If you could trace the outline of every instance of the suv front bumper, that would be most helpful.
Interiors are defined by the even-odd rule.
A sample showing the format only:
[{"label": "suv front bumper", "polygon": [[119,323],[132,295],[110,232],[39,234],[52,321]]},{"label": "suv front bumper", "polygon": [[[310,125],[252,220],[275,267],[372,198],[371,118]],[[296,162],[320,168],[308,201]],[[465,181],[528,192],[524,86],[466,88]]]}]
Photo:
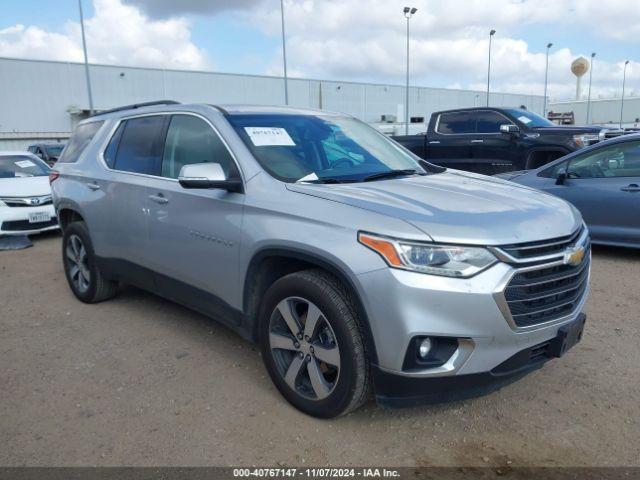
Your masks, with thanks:
[{"label": "suv front bumper", "polygon": [[[373,376],[378,401],[385,404],[426,403],[473,396],[491,391],[515,380],[539,367],[555,355],[538,355],[532,363],[528,353],[557,338],[568,325],[583,321],[582,310],[588,294],[588,288],[570,313],[553,321],[521,329],[513,326],[498,301],[509,280],[518,270],[507,263],[499,263],[470,279],[441,277],[388,268],[362,274],[358,277],[361,297],[364,302],[374,340],[377,360],[373,367]],[[458,348],[445,364],[432,368],[404,370],[403,363],[412,339],[420,336],[439,337],[452,337],[458,339]],[[513,358],[520,358],[521,364],[514,363]]]},{"label": "suv front bumper", "polygon": [[462,400],[488,394],[516,381],[535,370],[540,368],[551,359],[560,357],[580,340],[587,316],[581,312],[576,319],[561,328],[554,339],[522,350],[488,372],[462,375],[413,377],[392,374],[374,365],[371,370],[375,387],[376,401],[381,405],[391,407],[409,406]]}]

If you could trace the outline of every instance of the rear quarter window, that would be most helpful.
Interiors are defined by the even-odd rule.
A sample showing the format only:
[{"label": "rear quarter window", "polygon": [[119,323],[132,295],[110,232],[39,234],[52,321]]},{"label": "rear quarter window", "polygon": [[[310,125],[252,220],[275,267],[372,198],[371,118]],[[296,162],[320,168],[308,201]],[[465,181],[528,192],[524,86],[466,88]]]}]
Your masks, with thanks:
[{"label": "rear quarter window", "polygon": [[72,135],[58,162],[63,163],[75,163],[94,137],[103,124],[103,121],[97,121],[82,124],[77,126]]}]

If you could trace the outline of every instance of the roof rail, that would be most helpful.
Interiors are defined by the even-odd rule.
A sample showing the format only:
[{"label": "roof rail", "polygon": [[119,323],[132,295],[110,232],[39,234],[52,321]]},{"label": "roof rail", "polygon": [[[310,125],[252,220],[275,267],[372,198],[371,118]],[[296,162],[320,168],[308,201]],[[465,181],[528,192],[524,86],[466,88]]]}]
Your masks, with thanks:
[{"label": "roof rail", "polygon": [[160,100],[156,101],[153,101],[122,106],[115,108],[98,112],[90,116],[96,116],[115,112],[127,110],[140,108],[149,106],[160,105],[170,105],[179,104],[181,103],[176,101],[170,100]]}]

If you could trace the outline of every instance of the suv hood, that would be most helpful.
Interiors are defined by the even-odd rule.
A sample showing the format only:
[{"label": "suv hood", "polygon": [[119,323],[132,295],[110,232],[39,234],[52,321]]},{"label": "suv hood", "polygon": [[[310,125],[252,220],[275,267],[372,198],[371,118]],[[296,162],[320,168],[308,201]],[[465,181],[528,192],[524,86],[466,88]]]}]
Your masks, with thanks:
[{"label": "suv hood", "polygon": [[19,197],[42,196],[51,194],[51,188],[49,182],[48,176],[40,176],[34,177],[0,178],[0,197]]},{"label": "suv hood", "polygon": [[[349,205],[406,221],[438,242],[487,245],[499,245],[540,240],[568,235],[577,229],[581,220],[575,209],[563,200],[533,189],[490,177],[449,170],[444,173],[365,183],[334,185],[298,184],[287,184],[288,190]],[[372,233],[385,234],[384,230]]]}]

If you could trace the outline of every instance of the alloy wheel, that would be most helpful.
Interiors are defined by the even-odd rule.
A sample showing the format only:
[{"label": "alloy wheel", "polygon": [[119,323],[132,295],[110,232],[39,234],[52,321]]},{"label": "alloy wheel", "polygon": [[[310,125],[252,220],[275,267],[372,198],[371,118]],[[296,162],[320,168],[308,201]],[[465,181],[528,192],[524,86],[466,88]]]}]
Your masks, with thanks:
[{"label": "alloy wheel", "polygon": [[303,397],[313,400],[321,400],[329,396],[336,387],[340,372],[340,352],[334,331],[325,315],[315,304],[301,297],[288,297],[278,303],[271,315],[269,330],[269,346],[278,372],[290,388]]},{"label": "alloy wheel", "polygon": [[84,293],[89,289],[90,283],[90,271],[88,265],[88,258],[86,249],[81,238],[77,235],[71,235],[68,240],[65,253],[67,260],[69,276],[74,286],[79,292]]}]

